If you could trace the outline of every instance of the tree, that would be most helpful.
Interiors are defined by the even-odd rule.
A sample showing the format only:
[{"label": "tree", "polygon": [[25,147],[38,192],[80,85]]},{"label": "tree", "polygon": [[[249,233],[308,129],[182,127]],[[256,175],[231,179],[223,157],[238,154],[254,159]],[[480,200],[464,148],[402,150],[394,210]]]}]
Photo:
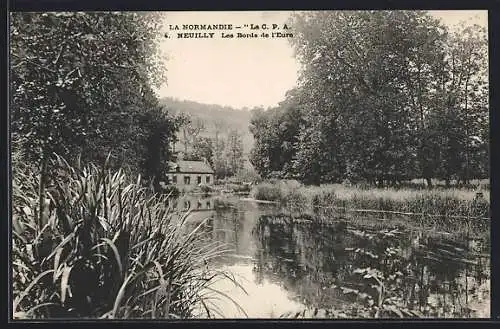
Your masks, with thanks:
[{"label": "tree", "polygon": [[449,43],[448,68],[450,72],[448,82],[445,86],[454,114],[462,124],[457,126],[458,142],[458,147],[453,150],[453,155],[462,159],[456,171],[457,177],[466,183],[473,177],[484,176],[487,167],[489,162],[488,149],[489,116],[488,103],[488,47],[486,30],[477,25],[472,26],[463,26],[451,35]]},{"label": "tree", "polygon": [[444,179],[448,186],[452,178],[457,178],[465,182],[472,177],[485,177],[488,165],[488,143],[485,138],[488,128],[487,55],[486,31],[478,26],[465,26],[447,35],[446,42],[443,46],[444,52],[439,66],[435,68],[433,89],[427,102],[429,109],[427,116],[423,122],[421,133],[425,141],[422,148],[423,154],[421,165],[429,171],[429,176]]},{"label": "tree", "polygon": [[[254,112],[250,128],[256,141],[251,154],[252,163],[264,178],[276,173],[281,177],[294,177],[311,184],[348,180],[352,182],[363,181],[381,184],[394,184],[406,179],[424,177],[430,186],[432,178],[442,178],[448,181],[457,175],[465,181],[473,175],[484,176],[487,171],[488,148],[486,144],[488,107],[487,102],[487,50],[484,31],[472,26],[452,34],[437,20],[425,12],[415,11],[341,11],[337,12],[307,12],[294,15],[291,22],[296,33],[291,41],[302,64],[299,85],[287,98],[288,103],[271,110]],[[283,115],[288,111],[290,116]]]},{"label": "tree", "polygon": [[[413,73],[412,66],[433,66],[440,51],[441,26],[429,17],[419,12],[390,11],[358,12],[342,12],[308,14],[296,17],[297,37],[294,42],[299,56],[305,64],[302,76],[304,89],[309,91],[308,102],[311,113],[308,117],[309,129],[302,130],[304,141],[307,134],[319,130],[317,138],[311,142],[311,146],[303,146],[299,154],[308,153],[304,158],[323,160],[316,155],[342,151],[340,163],[322,162],[313,166],[315,170],[323,170],[334,165],[338,172],[335,176],[345,176],[353,180],[395,181],[404,177],[412,170],[415,151],[411,144],[415,122],[414,118],[415,109],[412,105],[407,79]],[[317,148],[312,154],[310,147]],[[423,90],[417,97],[422,98]]]},{"label": "tree", "polygon": [[147,112],[142,116],[141,125],[144,129],[146,133],[142,136],[144,148],[140,155],[143,162],[141,164],[145,178],[153,181],[153,186],[156,191],[160,191],[160,182],[164,180],[165,174],[170,168],[168,168],[168,163],[174,156],[170,147],[171,143],[176,141],[175,135],[179,128],[183,123],[183,118],[171,118],[161,106],[154,109]]},{"label": "tree", "polygon": [[270,144],[273,143],[278,143],[279,141],[273,130],[268,117],[269,115],[262,110],[255,109],[252,113],[252,117],[250,121],[250,132],[254,135],[255,143],[250,155],[250,161],[262,177],[268,178],[271,172],[277,169],[274,165],[271,164],[272,151],[276,149],[275,145]]},{"label": "tree", "polygon": [[224,153],[226,144],[225,144],[224,140],[220,139],[216,139],[214,142],[214,148],[212,160],[213,166],[214,166],[215,176],[220,179],[221,178],[225,178],[227,175],[227,160]]},{"label": "tree", "polygon": [[184,114],[185,118],[185,121],[181,128],[182,134],[182,141],[185,155],[194,150],[192,150],[201,132],[205,131],[205,126],[204,122],[200,119],[188,114]]},{"label": "tree", "polygon": [[283,177],[287,176],[291,177],[294,176],[291,166],[296,153],[295,147],[300,126],[301,118],[301,114],[295,96],[295,91],[293,90],[287,93],[287,97],[278,107],[269,109],[265,111],[262,109],[255,109],[252,113],[252,117],[250,123],[250,130],[254,136],[255,144],[250,155],[250,161],[260,174],[266,177],[277,174]]},{"label": "tree", "polygon": [[194,141],[192,148],[192,152],[188,154],[188,156],[184,159],[201,160],[206,160],[213,167],[213,142],[211,138],[205,137],[197,137]]},{"label": "tree", "polygon": [[213,148],[212,163],[214,167],[215,175],[219,179],[227,176],[227,163],[225,155],[225,143],[221,136],[222,131],[225,127],[224,123],[218,119],[214,119],[213,124],[215,129],[214,133]]},{"label": "tree", "polygon": [[157,100],[151,88],[164,80],[164,63],[160,58],[156,41],[161,19],[160,14],[121,12],[104,13],[58,12],[54,13],[12,13],[11,18],[11,126],[13,147],[22,149],[27,161],[44,165],[52,152],[56,152],[68,159],[74,159],[79,153],[84,161],[103,160],[110,151],[115,165],[129,165],[139,171],[142,136],[151,134],[137,124],[147,111],[157,111]]},{"label": "tree", "polygon": [[228,138],[226,151],[227,161],[227,175],[232,176],[236,175],[243,167],[244,162],[243,157],[243,145],[241,136],[238,132],[233,130],[229,134]]}]

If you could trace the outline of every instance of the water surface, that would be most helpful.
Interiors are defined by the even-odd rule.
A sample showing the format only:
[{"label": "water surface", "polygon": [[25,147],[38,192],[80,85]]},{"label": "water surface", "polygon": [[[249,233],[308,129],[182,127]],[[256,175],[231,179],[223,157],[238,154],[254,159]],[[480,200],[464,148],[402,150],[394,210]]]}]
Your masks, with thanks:
[{"label": "water surface", "polygon": [[222,299],[217,302],[220,317],[237,318],[275,318],[280,316],[365,318],[378,317],[392,318],[418,316],[446,318],[489,317],[489,299],[490,265],[489,234],[471,237],[449,233],[440,233],[424,230],[364,225],[356,225],[333,219],[331,223],[317,223],[313,220],[292,220],[274,205],[264,204],[234,198],[224,200],[224,204],[201,199],[190,203],[201,205],[199,211],[192,211],[187,225],[196,225],[204,219],[210,218],[202,229],[210,233],[210,239],[230,244],[233,250],[209,266],[226,270],[234,275],[245,291],[226,280],[218,281],[214,287],[228,295],[233,301]]}]

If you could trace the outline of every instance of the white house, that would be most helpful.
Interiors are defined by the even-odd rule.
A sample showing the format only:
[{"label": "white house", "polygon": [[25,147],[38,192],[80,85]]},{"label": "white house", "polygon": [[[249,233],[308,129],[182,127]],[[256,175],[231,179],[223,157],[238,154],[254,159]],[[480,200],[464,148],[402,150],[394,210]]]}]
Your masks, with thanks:
[{"label": "white house", "polygon": [[167,177],[170,184],[174,185],[183,190],[188,190],[200,185],[212,185],[214,182],[214,170],[212,169],[207,161],[186,161],[183,160],[168,164],[170,169],[167,173]]}]

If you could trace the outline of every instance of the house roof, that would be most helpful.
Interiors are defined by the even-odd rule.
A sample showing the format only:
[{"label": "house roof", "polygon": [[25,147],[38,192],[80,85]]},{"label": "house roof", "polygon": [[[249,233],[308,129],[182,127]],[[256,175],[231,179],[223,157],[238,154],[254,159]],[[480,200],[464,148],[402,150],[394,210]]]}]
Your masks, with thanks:
[{"label": "house roof", "polygon": [[[169,172],[195,173],[204,173],[213,174],[214,170],[211,168],[209,164],[203,161],[178,161],[175,163],[170,163],[170,168]],[[177,167],[179,167],[179,170],[177,170]]]}]

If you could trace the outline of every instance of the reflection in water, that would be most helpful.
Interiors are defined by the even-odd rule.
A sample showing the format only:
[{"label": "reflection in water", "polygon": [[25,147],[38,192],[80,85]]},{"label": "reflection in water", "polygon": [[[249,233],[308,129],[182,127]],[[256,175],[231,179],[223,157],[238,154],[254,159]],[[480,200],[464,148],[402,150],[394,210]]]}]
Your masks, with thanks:
[{"label": "reflection in water", "polygon": [[219,299],[217,305],[222,310],[226,317],[239,318],[245,317],[254,318],[275,318],[286,312],[293,311],[297,312],[303,310],[305,305],[291,300],[285,286],[279,285],[269,280],[265,279],[258,283],[250,279],[254,276],[253,264],[239,264],[235,265],[227,265],[221,266],[221,269],[229,271],[234,274],[239,283],[243,286],[245,290],[241,289],[228,280],[220,280],[211,287],[228,295],[238,303],[239,307],[229,300],[224,298]]},{"label": "reflection in water", "polygon": [[[236,275],[248,295],[228,280],[219,282],[217,288],[226,293],[243,308],[249,317],[260,318],[278,317],[286,313],[309,309],[317,316],[350,317],[395,317],[406,316],[455,317],[489,317],[489,242],[487,233],[482,240],[456,236],[434,236],[428,232],[384,229],[348,225],[342,222],[331,224],[321,224],[310,221],[292,222],[272,206],[237,200],[221,205],[214,201],[214,208],[207,212],[192,212],[187,225],[195,225],[205,218],[211,217],[203,229],[211,232],[212,239],[231,244],[234,252],[217,260],[212,266],[229,270]],[[225,318],[246,316],[230,302],[221,300],[219,306]]]}]

